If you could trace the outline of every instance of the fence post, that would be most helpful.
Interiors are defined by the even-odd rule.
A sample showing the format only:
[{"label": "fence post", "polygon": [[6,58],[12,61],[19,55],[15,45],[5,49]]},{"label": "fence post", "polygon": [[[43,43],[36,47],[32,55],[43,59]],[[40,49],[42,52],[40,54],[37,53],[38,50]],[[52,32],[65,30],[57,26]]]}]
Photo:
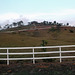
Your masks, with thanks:
[{"label": "fence post", "polygon": [[59,47],[60,55],[60,64],[62,62],[61,57],[61,47]]},{"label": "fence post", "polygon": [[34,54],[34,47],[33,49],[33,64],[35,64],[35,60],[34,57],[35,59]]},{"label": "fence post", "polygon": [[8,52],[9,54],[9,49],[7,49],[7,65],[9,65],[9,55]]}]

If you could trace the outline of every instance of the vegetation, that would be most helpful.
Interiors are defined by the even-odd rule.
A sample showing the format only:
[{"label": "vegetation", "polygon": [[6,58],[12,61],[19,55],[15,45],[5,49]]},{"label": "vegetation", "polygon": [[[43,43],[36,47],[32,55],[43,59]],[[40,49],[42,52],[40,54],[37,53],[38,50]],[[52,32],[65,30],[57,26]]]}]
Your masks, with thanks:
[{"label": "vegetation", "polygon": [[[8,30],[1,32],[0,33],[0,47],[27,47],[40,46],[41,43],[41,46],[52,46],[56,45],[54,46],[59,45],[75,45],[75,29],[61,29],[61,27],[59,26],[55,28],[53,27],[50,29],[39,30],[29,31],[23,31],[19,32],[15,30],[19,30],[23,28],[23,29],[26,27],[21,26],[21,27],[11,29],[9,28]],[[53,67],[51,63],[50,67],[48,63],[48,68],[37,68],[35,67],[34,69],[34,66],[30,64],[29,68],[28,65],[24,67],[25,64],[23,64],[24,62],[19,61],[16,66],[12,66],[12,69],[10,65],[10,69],[8,66],[8,70],[6,66],[4,69],[3,65],[1,68],[0,66],[0,71],[2,75],[7,74],[14,74],[16,75],[21,74],[25,75],[26,73],[26,75],[30,74],[35,75],[35,74],[39,75],[37,74],[42,75],[40,74],[47,75],[51,75],[49,74],[55,75],[59,75],[63,74],[64,75],[69,74],[67,75],[74,74],[74,71],[75,69],[72,69],[75,65],[74,63],[74,66],[72,61],[72,65],[69,66],[68,64],[64,66],[64,64],[58,65],[57,64],[55,65],[54,63]],[[54,62],[59,60],[57,58],[57,60],[55,59],[47,59],[42,61],[47,62]],[[23,55],[19,56],[19,55],[16,56],[16,55],[12,57],[29,57],[27,56],[31,57],[31,55]],[[44,56],[48,57],[46,56],[54,56],[54,55],[57,56],[58,54],[56,55],[56,53],[54,54],[48,54],[42,55],[42,57]],[[0,61],[0,64],[4,64],[7,62],[5,61]],[[15,31],[17,32],[5,33],[8,31]],[[26,28],[30,28],[32,26],[28,25]],[[35,57],[40,57],[40,53],[39,55],[35,55]],[[43,51],[48,51],[48,49],[46,50],[47,49],[43,49]],[[19,50],[19,52],[23,52],[24,50]],[[31,50],[27,50],[24,52],[27,52]],[[0,50],[1,53],[1,51],[4,52],[6,51]],[[9,51],[12,52],[14,52],[14,51],[14,50]],[[75,55],[73,52],[71,55]],[[10,55],[10,59],[12,56],[13,55]],[[71,61],[74,60],[75,60],[75,59],[71,59]],[[49,22],[45,22],[43,23],[47,23]],[[16,49],[15,52],[18,52],[17,51]],[[67,55],[70,55],[68,54],[64,53]],[[0,57],[4,57],[2,56],[0,55]],[[55,22],[54,22],[55,24],[57,23]],[[31,71],[30,69],[31,66]],[[50,24],[52,24],[51,22]],[[12,63],[14,63],[13,61]],[[61,68],[61,72],[60,70]],[[52,49],[51,50],[52,52]],[[37,60],[36,61],[37,63]],[[11,64],[11,61],[10,62]],[[73,64],[73,67],[72,66]]]},{"label": "vegetation", "polygon": [[[21,21],[18,23],[16,24],[20,24],[18,27],[14,28],[9,28],[0,32],[0,47],[31,47],[29,46],[33,47],[36,46],[40,46],[41,43],[41,46],[46,46],[61,45],[75,45],[75,35],[74,31],[75,29],[65,27],[64,29],[60,26],[63,24],[57,23],[55,20],[52,24],[52,22],[45,21],[41,23],[36,22],[36,21],[29,23],[31,25],[25,26],[23,26],[23,22]],[[38,24],[43,27],[49,26],[49,28],[47,29],[42,29],[44,30],[40,29],[33,29],[34,25],[33,27],[32,24],[38,26]],[[51,62],[56,60],[51,59],[49,60],[45,60]],[[39,50],[42,51],[48,51],[48,49],[42,49],[44,50]],[[46,55],[42,55],[45,56],[52,56],[49,54],[44,54]],[[21,31],[26,29],[30,29],[26,31]],[[37,56],[40,57],[40,53],[39,55],[36,55],[37,58]],[[13,22],[14,26],[16,25],[15,21],[14,24]],[[23,57],[28,57],[26,56],[20,56]],[[42,25],[39,24],[44,24]],[[22,49],[21,51],[23,51]],[[11,55],[10,57],[12,57]],[[31,30],[32,29],[34,30]],[[27,50],[26,51],[27,53]],[[31,55],[30,56],[31,58]]]},{"label": "vegetation", "polygon": [[23,21],[20,21],[16,22],[11,23],[13,24],[8,24],[4,25],[3,29],[9,29],[15,27],[19,27],[24,26],[24,25]]},{"label": "vegetation", "polygon": [[54,32],[57,30],[57,29],[53,27],[50,27],[52,28],[48,31],[51,32],[49,31]]},{"label": "vegetation", "polygon": [[[41,46],[45,46],[49,43],[45,40],[42,40],[42,42]],[[43,51],[46,52],[46,50],[47,49],[43,48]]]},{"label": "vegetation", "polygon": [[74,33],[74,30],[70,29],[70,31],[69,29],[70,33]]},{"label": "vegetation", "polygon": [[[50,31],[49,33],[49,30],[40,30],[38,31],[39,35],[40,36],[36,37],[35,38],[36,34],[35,35],[36,31],[32,32],[33,31],[29,32],[20,32],[20,34],[18,33],[13,33],[15,32],[11,33],[0,33],[0,47],[15,47],[16,45],[16,47],[20,46],[24,47],[22,46],[26,47],[25,46],[27,47],[28,46],[40,46],[41,42],[42,39],[43,41],[43,39],[48,41],[48,42],[47,46],[58,45],[74,45],[75,43],[75,33],[72,34],[68,31],[70,30],[65,30],[67,31],[63,30],[59,31],[61,32],[53,31],[55,32]],[[32,36],[33,34],[34,32],[34,36]]]},{"label": "vegetation", "polygon": [[[59,23],[55,21],[54,22],[44,21],[43,22],[31,21],[32,22],[28,22],[27,27],[34,26],[36,29],[36,26],[53,26],[51,27],[57,26],[58,31],[62,25],[65,25],[63,23]],[[12,24],[8,24],[4,25],[4,27],[3,28],[0,26],[0,30],[2,28],[2,29],[7,29],[19,27],[25,26],[24,22],[21,20],[20,21],[11,23]],[[68,23],[64,26],[68,26],[70,24]]]}]

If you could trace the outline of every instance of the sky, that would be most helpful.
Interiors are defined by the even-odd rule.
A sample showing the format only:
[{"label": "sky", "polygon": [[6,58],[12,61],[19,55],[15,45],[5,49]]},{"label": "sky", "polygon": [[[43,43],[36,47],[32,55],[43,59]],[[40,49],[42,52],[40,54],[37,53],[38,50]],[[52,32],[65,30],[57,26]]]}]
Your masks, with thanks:
[{"label": "sky", "polygon": [[12,22],[16,22],[22,20],[23,20],[24,23],[27,24],[27,22],[35,20],[36,21],[40,22],[45,20],[46,21],[55,21],[63,23],[66,23],[64,24],[69,23],[71,25],[75,26],[75,20],[74,22],[75,16],[75,0],[0,0],[0,25],[2,25],[2,26],[6,24],[11,24]]}]

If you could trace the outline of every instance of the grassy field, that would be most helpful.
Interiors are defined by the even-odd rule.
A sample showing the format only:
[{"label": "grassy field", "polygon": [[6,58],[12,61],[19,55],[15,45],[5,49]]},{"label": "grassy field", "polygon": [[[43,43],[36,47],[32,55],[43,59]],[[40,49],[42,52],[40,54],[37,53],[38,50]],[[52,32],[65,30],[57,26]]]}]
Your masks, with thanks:
[{"label": "grassy field", "polygon": [[[41,46],[42,40],[46,40],[48,42],[47,46],[51,46],[62,45],[75,45],[75,33],[70,33],[69,30],[61,30],[59,33],[58,31],[52,32],[48,30],[38,30],[40,31],[37,30],[35,31],[27,32],[13,33],[0,33],[0,47],[34,47]],[[14,50],[10,50],[10,52],[26,52],[30,51],[30,52],[33,50],[16,50],[18,51]],[[12,56],[12,55],[9,57],[32,57],[32,55],[24,55],[16,56],[18,55]],[[45,54],[43,55],[47,57],[48,56],[59,56],[59,52],[58,54]],[[69,48],[69,49],[67,48],[62,50],[69,50],[73,49],[71,50],[75,50],[75,48],[70,48],[72,49]],[[41,55],[40,54],[38,55],[38,54],[34,56],[36,57],[40,57]],[[2,51],[4,50],[0,50],[0,52],[6,52],[6,50]],[[48,49],[45,51],[49,51],[53,50],[54,51],[53,49],[49,50],[51,49],[48,50]],[[43,50],[36,50],[34,51],[38,51],[38,52]],[[0,58],[3,57],[7,57],[5,56],[0,56]],[[65,53],[65,55],[70,55],[66,53]],[[70,54],[73,55],[75,55],[75,53]],[[54,49],[57,50],[59,49]],[[62,55],[64,55],[63,53]]]},{"label": "grassy field", "polygon": [[39,30],[32,32],[28,32],[14,33],[9,33],[11,34],[7,33],[0,33],[0,47],[19,47],[17,46],[23,47],[27,47],[32,46],[30,47],[36,46],[40,46],[40,45],[42,42],[42,40],[45,40],[49,43],[46,45],[50,46],[57,45],[75,45],[75,33],[70,33],[69,30],[63,30],[59,32],[49,32],[49,30],[40,30],[38,31]]}]

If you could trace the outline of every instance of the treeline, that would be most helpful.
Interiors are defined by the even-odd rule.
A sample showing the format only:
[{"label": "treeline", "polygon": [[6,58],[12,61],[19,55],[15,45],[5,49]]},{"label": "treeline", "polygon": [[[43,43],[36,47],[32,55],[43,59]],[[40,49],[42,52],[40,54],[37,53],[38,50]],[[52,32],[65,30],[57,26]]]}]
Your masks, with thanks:
[{"label": "treeline", "polygon": [[24,25],[23,21],[17,21],[19,22],[14,22],[11,24],[7,24],[4,26],[4,30],[5,29],[16,27],[24,26]]},{"label": "treeline", "polygon": [[[68,27],[69,23],[63,24],[64,23],[59,23],[55,21],[53,22],[45,21],[41,22],[35,21],[31,21],[30,23],[29,21],[27,25],[31,25],[32,27],[32,25],[39,26],[58,26],[67,25]],[[8,24],[4,25],[3,29],[13,28],[14,27],[18,27],[25,26],[25,25],[23,21],[20,21],[16,22],[11,23],[13,24]],[[0,25],[0,30],[2,28]]]},{"label": "treeline", "polygon": [[58,26],[67,25],[68,27],[69,23],[63,24],[64,23],[59,23],[55,21],[54,22],[44,21],[39,23],[38,21],[31,21],[33,22],[28,22],[28,25],[60,25]]}]

